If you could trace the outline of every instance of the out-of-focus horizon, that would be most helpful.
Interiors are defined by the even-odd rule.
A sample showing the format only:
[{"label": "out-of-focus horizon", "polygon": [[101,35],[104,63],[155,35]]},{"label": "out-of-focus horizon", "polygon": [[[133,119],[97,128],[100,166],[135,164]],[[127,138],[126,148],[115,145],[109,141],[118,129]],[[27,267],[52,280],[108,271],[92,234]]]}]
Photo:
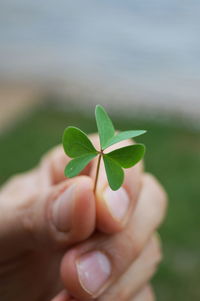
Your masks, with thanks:
[{"label": "out-of-focus horizon", "polygon": [[[9,93],[13,86],[15,93],[11,92],[11,102],[16,100],[13,94],[17,97],[18,90],[21,94],[28,90],[33,91],[46,90],[74,96],[74,103],[77,98],[77,104],[106,103],[114,110],[143,108],[147,109],[169,111],[181,116],[198,119],[200,115],[199,87],[200,83],[200,41],[199,37],[200,23],[200,2],[195,0],[187,1],[171,0],[166,1],[154,0],[149,2],[144,0],[132,1],[128,0],[124,1],[60,1],[2,0],[0,4],[0,92],[7,89]],[[1,102],[7,101],[1,96]],[[16,85],[21,89],[15,89]]]}]

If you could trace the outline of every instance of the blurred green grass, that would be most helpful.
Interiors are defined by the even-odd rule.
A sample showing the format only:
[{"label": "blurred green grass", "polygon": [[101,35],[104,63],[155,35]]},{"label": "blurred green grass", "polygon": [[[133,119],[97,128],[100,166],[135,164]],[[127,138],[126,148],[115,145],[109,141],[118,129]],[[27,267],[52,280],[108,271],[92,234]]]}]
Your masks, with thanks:
[{"label": "blurred green grass", "polygon": [[[200,132],[194,130],[190,127],[180,126],[178,119],[169,120],[164,122],[160,122],[156,119],[138,118],[127,118],[116,116],[112,116],[114,123],[120,129],[147,129],[149,133],[136,140],[146,143],[147,151],[145,159],[146,169],[156,175],[164,186],[168,193],[169,197],[169,204],[167,217],[160,229],[163,242],[164,254],[164,259],[157,274],[153,280],[153,282],[159,301],[177,301],[200,300],[200,288],[199,284],[200,276],[200,217],[200,141]],[[46,151],[53,146],[60,143],[62,134],[65,127],[69,125],[74,125],[88,132],[92,132],[96,131],[96,127],[93,114],[90,115],[84,114],[79,110],[69,112],[56,109],[51,106],[45,106],[33,112],[24,118],[8,131],[0,136],[0,185],[13,174],[24,171],[35,166]]]}]

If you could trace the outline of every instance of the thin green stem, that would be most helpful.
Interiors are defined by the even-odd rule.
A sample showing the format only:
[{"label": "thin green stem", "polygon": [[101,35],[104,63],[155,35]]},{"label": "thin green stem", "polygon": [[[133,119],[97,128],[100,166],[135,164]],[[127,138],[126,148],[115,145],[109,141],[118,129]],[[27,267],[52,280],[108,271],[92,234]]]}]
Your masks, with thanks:
[{"label": "thin green stem", "polygon": [[93,191],[95,195],[96,193],[96,191],[98,179],[99,173],[100,165],[102,154],[102,152],[99,153],[99,154],[97,166],[95,179]]}]

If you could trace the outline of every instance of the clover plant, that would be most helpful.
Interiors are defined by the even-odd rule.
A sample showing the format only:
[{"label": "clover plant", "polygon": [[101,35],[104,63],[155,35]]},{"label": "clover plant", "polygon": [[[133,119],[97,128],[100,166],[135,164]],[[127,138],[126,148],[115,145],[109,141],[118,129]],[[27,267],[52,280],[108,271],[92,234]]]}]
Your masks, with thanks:
[{"label": "clover plant", "polygon": [[112,145],[121,141],[141,135],[145,133],[145,130],[132,130],[116,133],[112,122],[105,110],[101,105],[97,105],[95,111],[96,120],[100,141],[100,150],[96,149],[86,134],[77,127],[70,126],[65,129],[62,140],[65,153],[72,159],[67,165],[65,169],[65,177],[71,178],[78,175],[87,165],[91,160],[98,156],[97,166],[94,185],[94,193],[96,192],[101,158],[103,159],[109,185],[113,191],[120,188],[123,183],[124,177],[124,173],[123,168],[129,168],[135,165],[139,161],[141,160],[145,152],[145,146],[142,144],[136,144],[130,145],[105,153],[105,150]]}]

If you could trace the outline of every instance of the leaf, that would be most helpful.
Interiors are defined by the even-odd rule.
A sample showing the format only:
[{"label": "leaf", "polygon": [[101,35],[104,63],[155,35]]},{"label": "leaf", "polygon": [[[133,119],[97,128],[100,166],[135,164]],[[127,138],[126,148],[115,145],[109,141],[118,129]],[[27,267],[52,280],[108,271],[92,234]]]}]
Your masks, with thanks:
[{"label": "leaf", "polygon": [[82,156],[82,155],[90,153],[97,154],[97,152],[93,145],[84,132],[79,129],[75,127],[67,127],[64,132],[62,142],[63,140],[63,145],[65,152],[69,157],[74,158]]},{"label": "leaf", "polygon": [[117,134],[113,137],[108,140],[104,147],[105,148],[106,148],[112,145],[121,141],[136,137],[141,135],[147,132],[144,130],[129,130],[131,131],[127,131],[121,132]]},{"label": "leaf", "polygon": [[145,151],[145,146],[142,144],[134,144],[136,145],[132,145],[124,147],[121,148],[113,151],[107,154],[108,157],[118,162],[118,164],[124,168],[129,168],[133,166],[141,160],[144,155]]},{"label": "leaf", "polygon": [[116,190],[120,188],[123,182],[124,178],[124,173],[120,165],[114,160],[108,156],[107,155],[103,155],[103,158],[106,172],[108,181],[110,186],[112,190]]},{"label": "leaf", "polygon": [[89,153],[76,158],[70,161],[67,165],[65,169],[65,176],[69,178],[71,178],[79,174],[86,166],[97,154],[91,153]]},{"label": "leaf", "polygon": [[108,142],[115,134],[115,130],[111,120],[103,107],[99,105],[97,105],[95,110],[95,114],[97,126],[99,134],[101,147],[103,149],[105,149]]}]

